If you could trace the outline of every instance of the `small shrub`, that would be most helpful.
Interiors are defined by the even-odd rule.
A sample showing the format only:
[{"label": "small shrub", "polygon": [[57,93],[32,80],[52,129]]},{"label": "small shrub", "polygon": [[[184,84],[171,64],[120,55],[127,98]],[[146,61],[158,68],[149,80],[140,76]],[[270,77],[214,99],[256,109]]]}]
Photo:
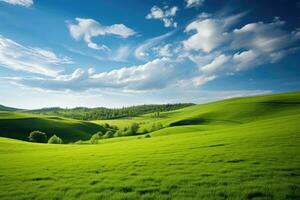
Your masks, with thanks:
[{"label": "small shrub", "polygon": [[49,144],[62,144],[63,142],[63,140],[62,139],[55,135],[53,135],[48,141]]},{"label": "small shrub", "polygon": [[113,136],[116,137],[122,137],[124,135],[123,131],[119,130],[115,132]]},{"label": "small shrub", "polygon": [[79,140],[74,143],[76,144],[83,144],[83,141],[81,140]]},{"label": "small shrub", "polygon": [[111,131],[107,131],[103,137],[101,137],[105,139],[108,138],[112,138],[114,135],[115,134]]},{"label": "small shrub", "polygon": [[47,137],[46,133],[39,131],[34,131],[30,133],[29,137],[29,141],[31,142],[42,143],[46,143],[47,141]]},{"label": "small shrub", "polygon": [[100,137],[101,136],[97,133],[96,133],[92,135],[90,140],[91,144],[98,144]]},{"label": "small shrub", "polygon": [[161,124],[154,124],[156,123],[152,124],[151,131],[149,132],[153,132],[159,130],[163,128],[163,125]]},{"label": "small shrub", "polygon": [[148,134],[147,134],[143,137],[145,138],[149,138],[152,137]]}]

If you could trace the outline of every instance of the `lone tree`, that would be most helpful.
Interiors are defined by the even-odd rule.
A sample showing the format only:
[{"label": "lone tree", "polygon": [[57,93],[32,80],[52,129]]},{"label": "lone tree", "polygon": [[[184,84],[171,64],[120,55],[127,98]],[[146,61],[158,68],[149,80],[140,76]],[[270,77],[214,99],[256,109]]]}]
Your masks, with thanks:
[{"label": "lone tree", "polygon": [[63,140],[54,134],[48,141],[49,144],[62,144],[63,142]]},{"label": "lone tree", "polygon": [[35,131],[31,132],[29,136],[29,140],[30,142],[43,143],[47,143],[47,137],[46,133],[39,131]]}]

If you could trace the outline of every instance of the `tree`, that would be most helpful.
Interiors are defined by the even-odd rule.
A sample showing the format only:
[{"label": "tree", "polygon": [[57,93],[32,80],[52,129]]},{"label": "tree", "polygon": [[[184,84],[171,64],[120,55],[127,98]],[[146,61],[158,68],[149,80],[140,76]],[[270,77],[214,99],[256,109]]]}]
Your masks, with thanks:
[{"label": "tree", "polygon": [[29,141],[31,142],[42,143],[46,143],[47,141],[47,137],[46,133],[39,131],[34,131],[30,133],[29,137]]},{"label": "tree", "polygon": [[140,127],[138,123],[133,123],[132,125],[131,123],[130,130],[132,135],[135,135],[137,132],[139,128]]},{"label": "tree", "polygon": [[48,141],[49,144],[62,144],[63,142],[63,140],[54,134]]},{"label": "tree", "polygon": [[92,135],[90,140],[91,144],[98,144],[100,137],[99,133],[96,133]]}]

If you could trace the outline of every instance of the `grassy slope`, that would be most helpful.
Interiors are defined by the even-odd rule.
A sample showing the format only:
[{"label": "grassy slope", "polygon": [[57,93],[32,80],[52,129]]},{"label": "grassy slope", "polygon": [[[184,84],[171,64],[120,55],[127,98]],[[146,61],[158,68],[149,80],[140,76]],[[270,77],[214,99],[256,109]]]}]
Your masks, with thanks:
[{"label": "grassy slope", "polygon": [[62,138],[66,142],[73,142],[82,139],[88,140],[92,134],[104,128],[100,126],[92,123],[82,121],[63,118],[39,115],[21,113],[9,112],[0,112],[0,136],[23,140],[28,140],[28,136],[31,131],[38,130],[46,132],[48,135],[48,139],[51,135],[55,134]]},{"label": "grassy slope", "polygon": [[[300,92],[292,92],[290,93],[280,94],[241,98],[237,98],[204,104],[197,105],[174,111],[168,112],[162,112],[159,117],[154,117],[150,114],[132,118],[113,120],[97,120],[92,122],[99,124],[107,123],[123,127],[128,126],[135,121],[141,124],[141,130],[144,128],[150,129],[153,124],[161,123],[165,126],[199,125],[202,125],[192,128],[201,129],[221,129],[219,128],[234,126],[257,121],[258,120],[272,118],[279,116],[295,114],[299,113],[300,105]],[[189,127],[181,127],[184,129]]]},{"label": "grassy slope", "polygon": [[[48,145],[27,143],[4,138],[0,139],[0,199],[140,199],[290,199],[300,199],[300,92],[279,95],[234,99],[187,108],[182,110],[161,115],[161,120],[165,125],[174,123],[179,126],[167,128],[153,133],[153,137],[138,139],[132,137],[128,138],[106,140],[98,145]],[[141,120],[150,120],[148,116],[143,116]]]}]

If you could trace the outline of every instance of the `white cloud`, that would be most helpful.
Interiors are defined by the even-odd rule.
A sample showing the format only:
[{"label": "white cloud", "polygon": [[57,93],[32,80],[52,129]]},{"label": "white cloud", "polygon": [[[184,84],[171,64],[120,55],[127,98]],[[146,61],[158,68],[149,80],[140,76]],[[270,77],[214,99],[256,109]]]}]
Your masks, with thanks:
[{"label": "white cloud", "polygon": [[102,25],[98,22],[92,19],[90,19],[76,18],[77,23],[69,23],[68,26],[71,35],[74,39],[79,40],[82,38],[87,44],[90,48],[99,50],[108,49],[108,47],[102,44],[100,45],[93,42],[92,39],[94,37],[108,35],[114,35],[119,36],[123,38],[127,38],[137,33],[133,30],[122,24],[116,24],[109,26],[104,26]]},{"label": "white cloud", "polygon": [[169,44],[167,44],[165,45],[159,49],[159,55],[163,57],[171,57],[172,55],[170,51],[171,45]]},{"label": "white cloud", "polygon": [[126,61],[126,60],[128,57],[131,51],[130,47],[128,46],[120,46],[115,53],[115,54],[112,55],[111,60],[123,62]]},{"label": "white cloud", "polygon": [[240,28],[230,28],[237,23],[246,13],[246,12],[235,15],[220,18],[212,18],[210,14],[200,15],[198,19],[191,23],[186,27],[185,32],[197,31],[187,39],[182,42],[186,52],[184,56],[193,62],[198,66],[200,75],[196,74],[192,82],[196,85],[201,85],[222,75],[233,74],[239,71],[250,69],[263,64],[274,63],[278,61],[288,54],[299,50],[300,32],[300,28],[289,32],[284,29],[285,22],[276,17],[272,22],[268,23],[261,22],[251,23],[244,25]]},{"label": "white cloud", "polygon": [[68,64],[72,63],[71,59],[67,57],[59,57],[54,53],[52,51],[39,48],[29,47],[24,46],[10,39],[4,37],[4,36],[0,35],[0,66],[8,68],[13,70],[22,71],[50,76],[57,76],[62,69],[59,65],[64,64]]},{"label": "white cloud", "polygon": [[203,4],[205,0],[185,0],[186,4],[186,8],[198,7],[202,5]]},{"label": "white cloud", "polygon": [[205,52],[205,53],[209,53],[222,45],[225,45],[229,40],[231,36],[228,32],[231,26],[232,26],[238,22],[240,18],[241,18],[247,13],[243,12],[238,14],[220,18],[212,18],[210,14],[206,13],[201,13],[198,17],[198,19],[190,23],[185,29],[185,33],[194,33],[186,40],[182,42],[186,50],[201,50]]},{"label": "white cloud", "polygon": [[257,49],[263,52],[269,53],[275,51],[279,51],[277,50],[283,49],[292,45],[300,39],[300,30],[295,30],[290,33],[282,29],[285,24],[285,22],[275,18],[273,22],[269,23],[265,23],[261,22],[247,24],[243,26],[243,27],[239,29],[235,29],[233,32],[233,41],[231,45],[234,49],[240,49],[244,48],[253,49]]},{"label": "white cloud", "polygon": [[200,86],[205,84],[206,83],[215,79],[216,79],[217,76],[214,75],[210,76],[200,75],[202,76],[197,76],[192,79],[192,83],[196,86]]},{"label": "white cloud", "polygon": [[227,66],[225,64],[232,58],[229,56],[227,56],[223,54],[222,54],[215,58],[214,58],[212,62],[206,65],[201,67],[200,70],[207,74],[213,74],[217,72],[220,73],[218,72],[225,70],[229,70],[224,68]]},{"label": "white cloud", "polygon": [[1,1],[14,5],[24,6],[25,7],[29,7],[33,5],[33,0],[0,0]]},{"label": "white cloud", "polygon": [[173,73],[176,73],[170,60],[166,58],[159,58],[139,66],[125,67],[107,72],[95,73],[95,70],[90,68],[87,71],[82,69],[76,69],[73,73],[65,75],[59,75],[53,78],[6,78],[7,81],[14,82],[17,84],[29,87],[53,91],[81,91],[106,88],[110,89],[133,90],[138,91],[160,89],[167,87],[172,81],[175,81],[176,77]]},{"label": "white cloud", "polygon": [[171,8],[165,7],[167,8],[162,9],[157,6],[153,6],[151,9],[149,14],[147,14],[146,19],[156,19],[160,20],[164,22],[164,26],[167,27],[177,27],[177,23],[176,21],[175,23],[173,18],[176,14],[179,9],[177,8],[179,7],[174,6]]},{"label": "white cloud", "polygon": [[148,57],[148,52],[150,48],[156,45],[160,42],[173,34],[175,32],[170,32],[147,40],[142,44],[137,47],[135,51],[135,57],[142,60]]},{"label": "white cloud", "polygon": [[201,50],[207,53],[211,52],[213,50],[223,44],[227,39],[227,35],[224,31],[224,28],[221,21],[220,20],[210,19],[200,19],[191,23],[186,27],[185,32],[197,31],[196,32],[196,33],[189,37],[187,40],[183,41],[183,44],[186,50]]}]

